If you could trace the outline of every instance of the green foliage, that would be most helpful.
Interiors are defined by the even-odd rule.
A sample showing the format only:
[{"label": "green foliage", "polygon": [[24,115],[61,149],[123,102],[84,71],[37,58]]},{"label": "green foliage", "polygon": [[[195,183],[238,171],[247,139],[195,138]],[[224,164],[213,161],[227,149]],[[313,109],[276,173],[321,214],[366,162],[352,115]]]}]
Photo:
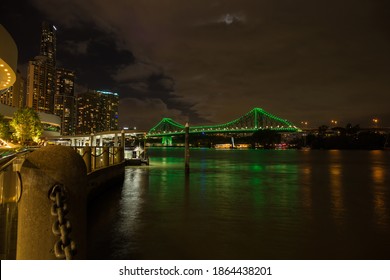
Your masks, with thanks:
[{"label": "green foliage", "polygon": [[38,113],[31,108],[24,108],[20,109],[14,113],[14,116],[10,124],[14,131],[14,136],[24,144],[32,140],[35,142],[38,142],[43,130],[43,129]]},{"label": "green foliage", "polygon": [[360,130],[360,125],[351,126],[353,125],[349,123],[346,126],[346,134],[349,135],[356,135]]},{"label": "green foliage", "polygon": [[4,116],[0,114],[0,138],[5,139],[9,139],[10,133],[8,122],[5,120]]}]

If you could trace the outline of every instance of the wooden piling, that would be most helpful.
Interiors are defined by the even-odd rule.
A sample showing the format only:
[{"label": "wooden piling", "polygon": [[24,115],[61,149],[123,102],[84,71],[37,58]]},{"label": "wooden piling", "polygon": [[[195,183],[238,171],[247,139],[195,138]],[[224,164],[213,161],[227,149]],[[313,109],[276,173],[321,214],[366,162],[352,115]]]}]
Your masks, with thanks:
[{"label": "wooden piling", "polygon": [[189,173],[190,167],[189,161],[190,157],[189,142],[189,125],[190,124],[186,123],[185,128],[185,172],[188,173]]}]

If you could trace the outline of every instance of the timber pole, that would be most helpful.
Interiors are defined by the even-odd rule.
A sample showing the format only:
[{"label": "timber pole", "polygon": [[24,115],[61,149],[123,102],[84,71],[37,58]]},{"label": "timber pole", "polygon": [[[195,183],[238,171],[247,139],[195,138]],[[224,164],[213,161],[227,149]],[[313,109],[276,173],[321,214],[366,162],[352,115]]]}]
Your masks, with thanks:
[{"label": "timber pole", "polygon": [[189,164],[190,153],[189,146],[189,127],[188,123],[186,123],[185,128],[185,173],[188,174],[189,172],[190,167]]}]

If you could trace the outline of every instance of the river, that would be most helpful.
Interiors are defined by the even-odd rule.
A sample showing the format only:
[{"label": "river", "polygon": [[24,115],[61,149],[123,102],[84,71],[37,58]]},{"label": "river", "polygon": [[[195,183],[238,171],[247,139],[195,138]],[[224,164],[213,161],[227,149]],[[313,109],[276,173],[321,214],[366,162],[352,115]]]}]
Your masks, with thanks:
[{"label": "river", "polygon": [[88,247],[90,259],[290,259],[390,259],[390,151],[333,151],[315,150],[309,151],[287,150],[231,150],[191,149],[190,176],[184,176],[184,150],[179,148],[152,148],[148,150],[151,166],[126,167],[124,185],[114,186],[97,198],[89,207],[89,222]]}]

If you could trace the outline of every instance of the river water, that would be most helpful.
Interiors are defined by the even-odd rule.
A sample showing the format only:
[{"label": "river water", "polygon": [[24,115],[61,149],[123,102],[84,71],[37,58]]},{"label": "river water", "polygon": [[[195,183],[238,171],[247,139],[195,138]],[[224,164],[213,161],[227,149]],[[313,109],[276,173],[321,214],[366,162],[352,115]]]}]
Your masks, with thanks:
[{"label": "river water", "polygon": [[179,148],[152,148],[148,150],[151,166],[126,167],[124,185],[115,186],[96,199],[89,208],[89,259],[390,259],[390,151],[344,151],[252,150],[229,150],[191,149],[190,176],[184,176],[184,150]]}]

